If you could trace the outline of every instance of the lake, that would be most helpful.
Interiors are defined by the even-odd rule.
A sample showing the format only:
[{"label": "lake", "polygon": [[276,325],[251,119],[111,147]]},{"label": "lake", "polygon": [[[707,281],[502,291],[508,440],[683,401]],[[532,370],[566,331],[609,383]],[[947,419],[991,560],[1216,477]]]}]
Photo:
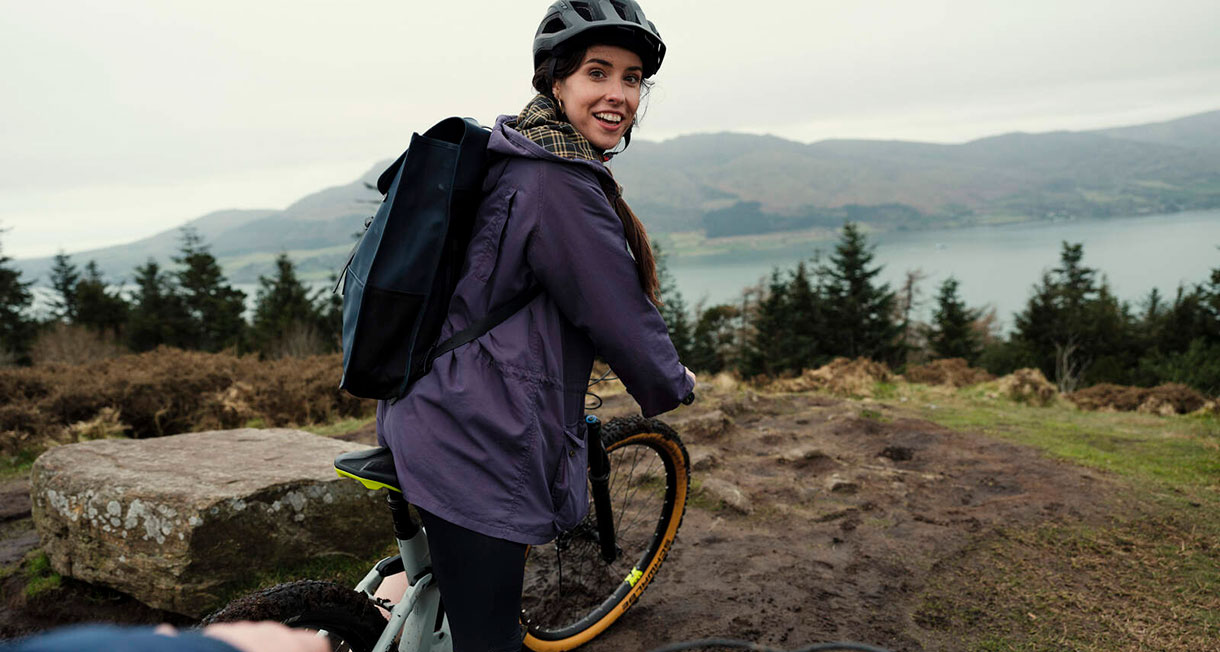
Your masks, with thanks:
[{"label": "lake", "polygon": [[[921,269],[928,276],[922,283],[922,319],[930,317],[938,285],[951,274],[959,280],[959,294],[971,307],[994,306],[1005,328],[1011,327],[1013,314],[1023,309],[1034,284],[1040,281],[1042,273],[1058,265],[1062,242],[1083,243],[1085,265],[1099,270],[1109,281],[1115,295],[1136,305],[1155,287],[1170,298],[1181,283],[1201,283],[1220,262],[1220,210],[1165,215],[1039,223],[881,234],[872,241],[876,244],[874,264],[884,265],[880,278],[896,289],[903,283],[907,270]],[[808,248],[748,253],[691,259],[671,255],[667,263],[689,307],[701,300],[710,305],[740,300],[742,289],[769,275],[774,266],[786,271],[815,253]],[[823,255],[833,250],[834,242],[822,243]]]}]

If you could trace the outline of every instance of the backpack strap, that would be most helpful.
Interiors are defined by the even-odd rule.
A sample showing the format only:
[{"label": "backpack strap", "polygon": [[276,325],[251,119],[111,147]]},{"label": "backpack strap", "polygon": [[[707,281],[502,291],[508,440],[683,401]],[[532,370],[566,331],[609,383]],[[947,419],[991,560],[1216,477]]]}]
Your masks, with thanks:
[{"label": "backpack strap", "polygon": [[463,330],[456,333],[446,340],[434,346],[428,353],[424,366],[412,381],[427,374],[431,370],[434,360],[447,353],[482,336],[519,311],[541,294],[543,290],[542,286],[536,283],[508,301],[494,309],[481,319],[476,321]]}]

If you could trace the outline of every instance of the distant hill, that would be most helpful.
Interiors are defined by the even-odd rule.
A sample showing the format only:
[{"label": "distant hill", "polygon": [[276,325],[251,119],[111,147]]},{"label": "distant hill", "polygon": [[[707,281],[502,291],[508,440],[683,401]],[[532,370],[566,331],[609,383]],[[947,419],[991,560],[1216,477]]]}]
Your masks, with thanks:
[{"label": "distant hill", "polygon": [[[701,230],[709,237],[832,227],[850,218],[884,229],[914,229],[972,224],[992,220],[1030,220],[1076,216],[1107,217],[1220,207],[1220,110],[1166,122],[1087,132],[1011,133],[954,145],[868,140],[831,140],[805,144],[774,137],[729,133],[689,135],[662,142],[638,140],[612,165],[629,201],[653,234]],[[270,271],[277,252],[289,251],[305,277],[322,278],[338,267],[380,195],[367,187],[390,161],[376,164],[358,180],[311,194],[282,210],[220,211],[192,221],[221,262],[231,281],[249,283]],[[168,266],[181,238],[178,228],[127,245],[71,253],[79,264],[93,258],[113,280],[130,278],[134,267],[153,257]],[[26,277],[46,281],[50,258],[17,261]]]},{"label": "distant hill", "polygon": [[1220,149],[1220,110],[1210,112],[1163,122],[1094,131],[1093,133],[1112,137],[1151,143],[1192,148],[1201,148]]}]

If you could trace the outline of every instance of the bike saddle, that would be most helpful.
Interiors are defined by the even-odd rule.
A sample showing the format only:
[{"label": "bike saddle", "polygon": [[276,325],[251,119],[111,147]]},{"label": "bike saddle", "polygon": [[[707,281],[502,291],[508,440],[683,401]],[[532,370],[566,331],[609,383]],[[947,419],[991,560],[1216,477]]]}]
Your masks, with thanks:
[{"label": "bike saddle", "polygon": [[369,489],[387,489],[402,494],[396,474],[393,457],[389,448],[380,447],[355,451],[343,454],[335,458],[334,467],[339,476],[355,479]]}]

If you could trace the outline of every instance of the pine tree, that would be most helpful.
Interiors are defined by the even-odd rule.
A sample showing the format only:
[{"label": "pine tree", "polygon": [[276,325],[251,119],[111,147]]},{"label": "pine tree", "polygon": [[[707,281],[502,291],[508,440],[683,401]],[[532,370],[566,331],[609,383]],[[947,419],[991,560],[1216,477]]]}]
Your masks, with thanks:
[{"label": "pine tree", "polygon": [[[316,295],[308,290],[297,278],[294,265],[286,253],[281,252],[275,260],[276,272],[273,277],[260,276],[260,286],[257,295],[251,334],[255,347],[265,355],[272,355],[278,351],[283,351],[283,339],[287,337],[318,337],[317,329],[323,323],[323,316],[316,303]],[[313,343],[306,342],[305,349],[314,348]],[[318,350],[296,352],[318,353]]]},{"label": "pine tree", "polygon": [[108,333],[117,338],[126,322],[129,306],[117,290],[110,291],[96,262],[91,260],[86,265],[83,277],[78,281],[74,292],[75,314],[74,322],[98,333]]},{"label": "pine tree", "polygon": [[1096,270],[1083,265],[1083,245],[1064,242],[1060,256],[1060,266],[1044,274],[1023,311],[1016,315],[1013,340],[1062,391],[1071,391],[1080,385],[1098,381],[1130,382],[1131,372],[1136,335],[1128,307],[1114,297],[1104,279],[1098,283]]},{"label": "pine tree", "polygon": [[652,246],[655,258],[661,304],[658,309],[667,325],[668,331],[679,357],[684,363],[690,358],[693,341],[693,335],[685,301],[677,286],[676,281],[668,269],[667,257],[660,243],[654,242]]},{"label": "pine tree", "polygon": [[235,289],[228,284],[215,258],[194,229],[183,229],[179,256],[172,259],[181,267],[175,273],[177,284],[183,295],[184,302],[190,316],[192,341],[195,348],[213,352],[232,347],[242,350],[245,344],[247,326],[243,318],[245,307],[245,293]]},{"label": "pine tree", "polygon": [[55,255],[50,278],[52,289],[55,295],[51,301],[53,318],[75,323],[77,312],[76,288],[81,278],[76,266],[70,262],[70,257],[61,250]]},{"label": "pine tree", "polygon": [[11,259],[0,252],[0,358],[20,363],[28,363],[29,346],[36,332],[36,323],[28,316],[27,311],[33,300],[33,296],[29,289],[31,282],[24,282],[20,280],[21,272],[8,266]]},{"label": "pine tree", "polygon": [[762,375],[776,376],[790,369],[791,361],[791,347],[792,333],[786,282],[782,279],[778,268],[773,268],[766,291],[759,301],[752,320],[752,332],[744,352],[741,369],[742,374],[747,377]]},{"label": "pine tree", "polygon": [[135,268],[135,289],[132,294],[132,304],[128,319],[127,337],[129,346],[132,350],[139,352],[150,350],[163,345],[181,348],[187,348],[193,344],[193,335],[191,319],[182,297],[169,276],[163,272],[154,260],[149,259],[145,265]]},{"label": "pine tree", "polygon": [[741,311],[737,306],[722,304],[701,311],[698,315],[694,332],[691,358],[687,366],[694,371],[713,374],[733,368],[735,357]]},{"label": "pine tree", "polygon": [[791,354],[790,369],[798,373],[804,369],[814,368],[828,361],[829,357],[823,349],[821,345],[825,337],[825,317],[819,288],[814,286],[811,282],[806,264],[803,260],[798,265],[787,286],[788,293],[789,315],[792,335],[790,344]]},{"label": "pine tree", "polygon": [[951,276],[940,285],[937,297],[937,306],[933,316],[933,322],[929,343],[935,355],[941,358],[962,358],[972,365],[976,362],[981,352],[981,344],[978,334],[974,328],[975,321],[981,316],[981,310],[969,309],[958,295],[959,282]]},{"label": "pine tree", "polygon": [[855,223],[847,222],[844,227],[842,236],[831,258],[831,264],[825,268],[828,278],[826,302],[827,339],[835,354],[853,358],[866,357],[893,364],[900,361],[900,326],[893,321],[894,295],[887,284],[876,284],[876,278],[882,270],[882,266],[870,267],[875,255]]}]

